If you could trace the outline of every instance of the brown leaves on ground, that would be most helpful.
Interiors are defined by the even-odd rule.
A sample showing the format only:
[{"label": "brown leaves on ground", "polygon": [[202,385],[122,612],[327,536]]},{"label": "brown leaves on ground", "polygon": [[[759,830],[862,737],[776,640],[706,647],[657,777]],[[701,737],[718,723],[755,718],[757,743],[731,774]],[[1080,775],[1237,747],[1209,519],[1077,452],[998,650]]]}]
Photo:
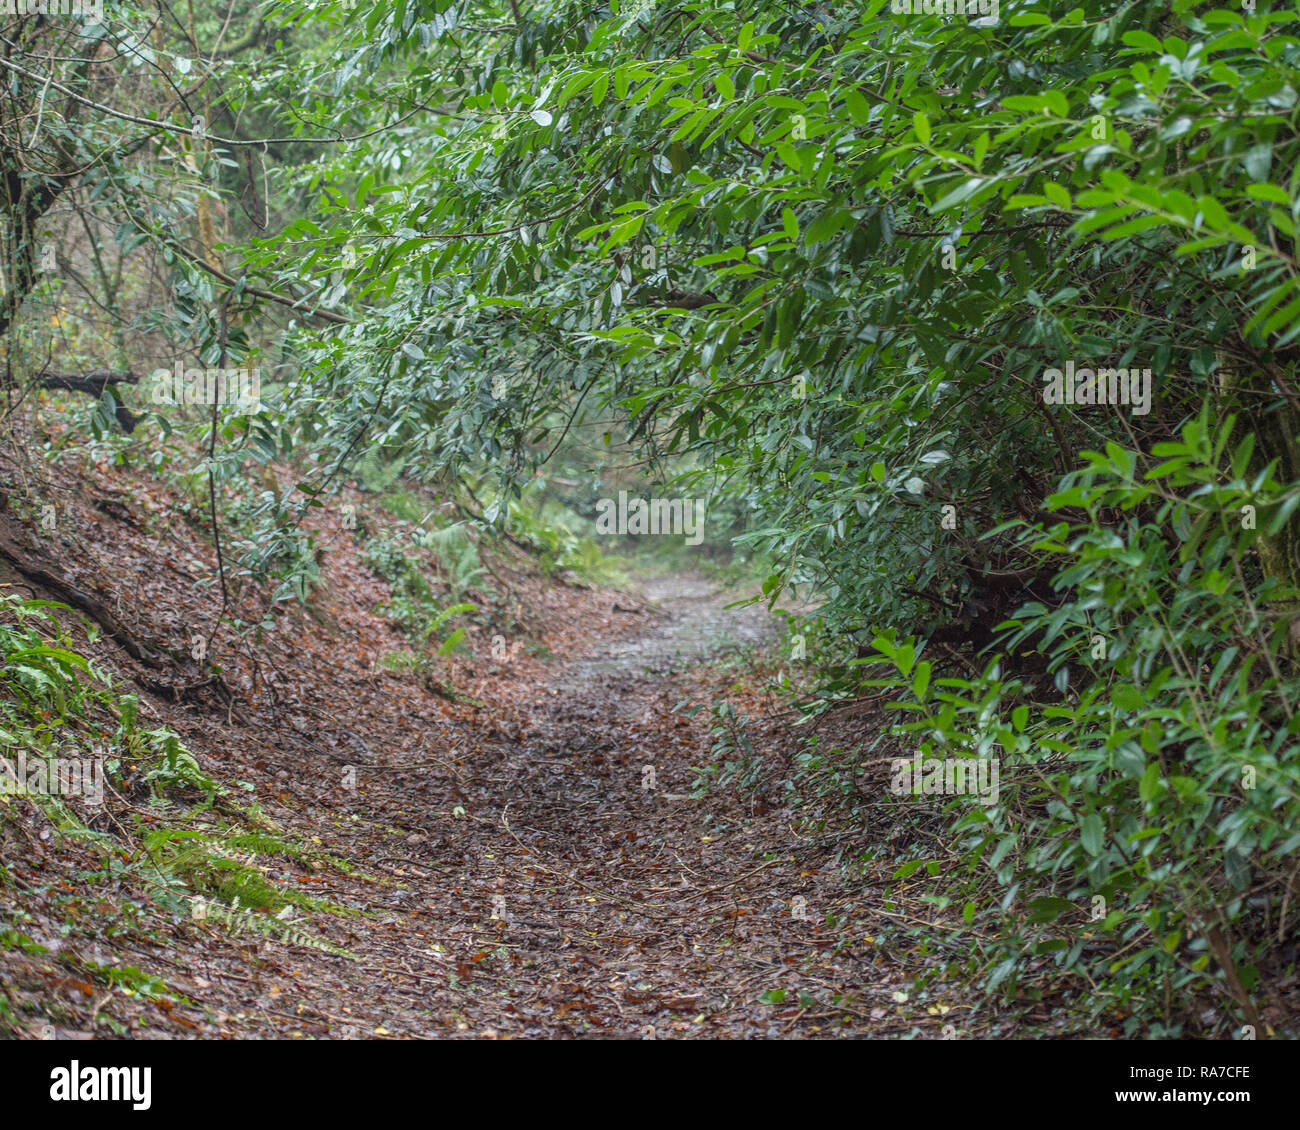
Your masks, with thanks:
[{"label": "brown leaves on ground", "polygon": [[[6,810],[0,830],[25,933],[49,952],[0,951],[12,1010],[29,1035],[376,1038],[470,1036],[722,1037],[881,1034],[940,1022],[901,1004],[914,972],[874,944],[873,910],[843,885],[826,848],[795,834],[775,780],[752,794],[725,788],[695,796],[696,768],[710,759],[709,713],[675,710],[684,698],[707,703],[722,695],[763,723],[754,733],[771,746],[785,733],[781,701],[703,661],[720,643],[760,641],[772,629],[762,609],[723,611],[724,599],[698,578],[659,583],[657,604],[548,582],[510,550],[495,550],[494,572],[509,579],[509,594],[471,635],[473,654],[445,662],[441,679],[462,697],[439,695],[411,673],[393,674],[377,661],[405,644],[376,609],[390,594],[359,561],[356,536],[321,524],[317,533],[330,547],[313,608],[273,608],[274,629],[238,637],[224,625],[215,631],[212,668],[190,659],[165,675],[188,695],[151,693],[159,680],[102,638],[90,651],[127,688],[137,679],[146,726],[172,726],[214,778],[252,783],[269,820],[356,870],[268,856],[257,861],[267,878],[358,913],[313,915],[310,928],[356,960],[160,913],[126,884],[85,880],[89,852]],[[201,531],[156,484],[99,466],[83,481],[64,468],[53,472],[63,534],[51,539],[12,512],[0,514],[8,533],[108,602],[129,629],[165,653],[188,656],[192,639],[211,636],[221,600],[212,586],[216,557]],[[154,992],[66,973],[93,957],[95,966],[132,967],[161,981]],[[49,890],[54,875],[81,894],[82,929],[63,938]],[[119,797],[110,830],[130,852],[151,811]],[[123,900],[133,902],[153,927],[108,930]],[[232,610],[248,624],[269,614],[253,593]],[[509,658],[492,659],[491,635],[509,636]],[[554,658],[529,654],[526,638]]]}]

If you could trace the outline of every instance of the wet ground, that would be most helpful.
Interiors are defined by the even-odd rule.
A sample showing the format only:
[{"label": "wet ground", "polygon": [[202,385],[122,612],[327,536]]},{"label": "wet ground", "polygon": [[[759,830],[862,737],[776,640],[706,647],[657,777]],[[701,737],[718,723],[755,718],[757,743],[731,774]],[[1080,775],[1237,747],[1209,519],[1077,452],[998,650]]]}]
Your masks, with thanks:
[{"label": "wet ground", "polygon": [[642,628],[630,637],[598,645],[593,652],[569,664],[552,685],[561,690],[583,690],[603,680],[669,672],[684,664],[762,643],[778,635],[783,624],[760,603],[739,607],[733,605],[745,599],[745,593],[725,589],[706,577],[679,575],[645,581],[629,589],[638,599],[615,605],[627,616],[641,617]]}]

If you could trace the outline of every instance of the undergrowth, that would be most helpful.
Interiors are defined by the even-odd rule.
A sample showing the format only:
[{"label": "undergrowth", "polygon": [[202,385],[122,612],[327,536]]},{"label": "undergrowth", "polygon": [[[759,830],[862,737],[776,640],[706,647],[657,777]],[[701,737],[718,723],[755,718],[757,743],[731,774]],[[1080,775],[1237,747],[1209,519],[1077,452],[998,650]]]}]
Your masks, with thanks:
[{"label": "undergrowth", "polygon": [[[211,778],[176,734],[163,727],[147,729],[141,725],[137,697],[114,692],[108,676],[81,654],[57,614],[73,611],[62,604],[0,595],[0,824],[22,825],[17,834],[30,838],[43,823],[49,830],[39,834],[82,861],[75,889],[53,872],[38,889],[62,918],[62,931],[96,946],[119,936],[185,928],[182,923],[216,923],[228,930],[341,955],[345,952],[315,934],[304,919],[307,914],[351,915],[359,912],[306,894],[270,877],[266,860],[287,860],[312,870],[350,871],[347,862],[295,841],[264,814],[245,783],[229,786]],[[9,867],[0,867],[0,889],[6,892],[0,924],[0,948],[34,956],[44,951],[22,927],[31,916],[15,892],[33,889],[26,880],[20,885]],[[132,974],[106,963],[96,976],[110,988],[132,981]],[[13,1011],[0,995],[0,1028]],[[138,893],[136,898],[107,897],[124,889]],[[109,919],[100,918],[107,906],[115,907]]]}]

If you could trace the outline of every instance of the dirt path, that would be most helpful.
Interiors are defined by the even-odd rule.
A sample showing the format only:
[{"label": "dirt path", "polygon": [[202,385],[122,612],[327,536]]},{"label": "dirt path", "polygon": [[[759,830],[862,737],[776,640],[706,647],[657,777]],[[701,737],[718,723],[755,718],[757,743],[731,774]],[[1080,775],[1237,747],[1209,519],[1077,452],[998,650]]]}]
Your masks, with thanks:
[{"label": "dirt path", "polygon": [[[890,1034],[927,1022],[898,1004],[912,978],[873,938],[881,921],[873,900],[849,894],[827,849],[800,836],[780,794],[781,762],[767,765],[768,789],[697,788],[716,740],[710,706],[740,696],[756,714],[782,705],[741,657],[720,665],[711,658],[765,640],[778,626],[761,607],[726,609],[729,597],[697,577],[650,582],[634,596],[541,587],[516,615],[547,626],[544,643],[565,655],[530,654],[522,638],[509,660],[485,663],[482,645],[451,674],[453,685],[482,702],[451,701],[378,663],[394,633],[373,611],[382,597],[372,578],[349,565],[318,605],[328,630],[289,622],[258,652],[263,681],[232,665],[226,675],[241,693],[239,710],[198,699],[159,710],[146,694],[141,708],[174,726],[222,779],[251,781],[261,810],[291,840],[351,865],[273,849],[243,859],[281,890],[301,891],[335,907],[335,913],[292,913],[287,930],[256,907],[237,922],[185,919],[191,901],[107,886],[94,896],[110,921],[125,915],[132,928],[63,930],[92,857],[15,825],[13,878],[28,895],[19,922],[37,949],[3,954],[12,1000],[28,1036],[85,1039],[114,1034],[148,1038],[715,1037]],[[147,551],[124,556],[143,588],[160,572]],[[112,645],[101,640],[102,662],[113,662]],[[186,614],[155,615],[164,628]],[[110,968],[132,989],[103,979]]]},{"label": "dirt path", "polygon": [[[762,638],[773,627],[762,609],[727,610],[705,581],[649,584],[641,630],[569,663],[555,662],[553,679],[520,705],[496,741],[459,757],[454,775],[436,764],[415,770],[394,762],[385,788],[372,790],[364,817],[337,821],[345,849],[364,866],[405,886],[369,890],[365,903],[384,915],[335,938],[360,958],[359,965],[321,956],[274,995],[298,1001],[289,1016],[312,1022],[313,1034],[429,1037],[457,1032],[472,1036],[771,1036],[795,1032],[853,1034],[890,990],[882,958],[865,942],[838,949],[843,930],[825,931],[828,912],[843,920],[860,912],[811,861],[799,859],[782,810],[745,811],[731,794],[695,799],[693,771],[709,748],[708,713],[674,712],[706,653]],[[759,999],[773,990],[786,990],[780,1004]]]}]

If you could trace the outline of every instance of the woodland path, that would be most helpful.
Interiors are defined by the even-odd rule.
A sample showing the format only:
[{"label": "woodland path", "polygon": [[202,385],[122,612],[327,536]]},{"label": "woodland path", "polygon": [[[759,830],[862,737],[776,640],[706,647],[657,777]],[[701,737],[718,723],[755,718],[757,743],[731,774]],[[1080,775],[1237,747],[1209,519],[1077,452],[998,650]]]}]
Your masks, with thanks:
[{"label": "woodland path", "polygon": [[[409,753],[387,759],[358,798],[335,794],[337,811],[315,809],[326,847],[355,861],[371,878],[329,875],[319,894],[366,910],[366,919],[318,918],[319,931],[358,957],[356,962],[294,947],[258,944],[257,973],[232,982],[220,969],[194,968],[197,996],[220,991],[223,1004],[209,1014],[223,1034],[314,1037],[499,1037],[582,1035],[629,1038],[881,1034],[906,1030],[893,1001],[905,978],[852,921],[866,913],[839,888],[835,865],[818,862],[816,845],[801,843],[782,807],[743,801],[732,788],[694,799],[691,786],[711,744],[709,711],[673,711],[684,698],[706,694],[704,656],[761,639],[776,626],[761,607],[728,610],[709,582],[692,578],[649,583],[634,615],[640,628],[572,660],[547,662],[551,677],[512,703],[495,734],[458,731],[456,760],[411,765]],[[806,899],[806,918],[792,914],[795,896]],[[783,988],[786,997],[775,1005],[759,998]],[[824,925],[829,911],[840,919],[835,930]]]}]

